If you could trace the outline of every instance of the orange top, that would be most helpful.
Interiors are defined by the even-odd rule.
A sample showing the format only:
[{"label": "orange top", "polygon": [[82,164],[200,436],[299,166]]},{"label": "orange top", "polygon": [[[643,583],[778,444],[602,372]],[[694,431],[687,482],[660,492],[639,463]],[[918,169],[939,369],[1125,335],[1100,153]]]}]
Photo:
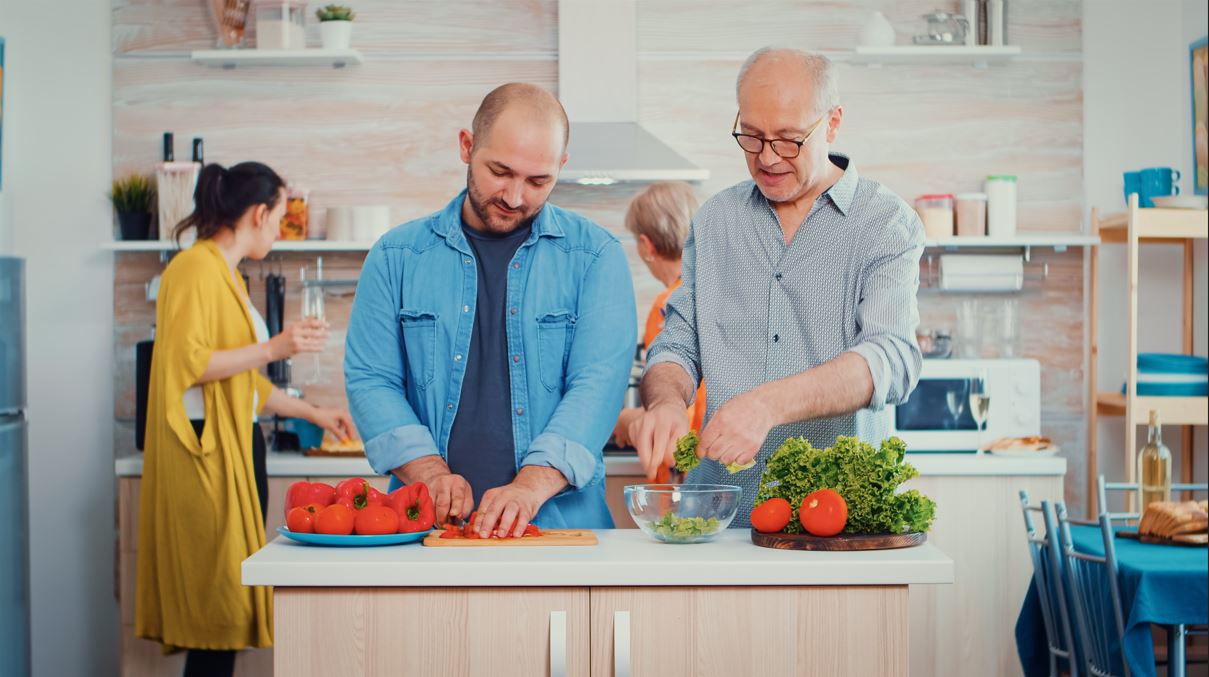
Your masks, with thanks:
[{"label": "orange top", "polygon": [[[649,349],[655,338],[663,329],[665,318],[665,307],[669,297],[681,285],[681,281],[678,277],[675,282],[659,294],[655,299],[648,315],[643,336],[643,344]],[[706,395],[703,381],[699,387],[693,404],[688,407],[688,415],[690,423],[690,428],[700,434],[706,410]]]}]

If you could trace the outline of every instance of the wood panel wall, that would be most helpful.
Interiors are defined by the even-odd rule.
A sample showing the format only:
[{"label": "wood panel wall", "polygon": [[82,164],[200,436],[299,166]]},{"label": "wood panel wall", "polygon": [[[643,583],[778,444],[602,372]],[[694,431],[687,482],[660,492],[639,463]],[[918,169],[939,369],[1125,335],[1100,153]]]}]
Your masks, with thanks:
[{"label": "wood panel wall", "polygon": [[[467,126],[482,95],[504,81],[525,80],[557,91],[557,3],[553,0],[409,0],[356,0],[355,46],[366,54],[364,65],[346,68],[206,68],[189,61],[188,51],[213,46],[214,35],[203,0],[113,0],[113,165],[115,174],[148,170],[159,157],[161,132],[175,131],[181,157],[193,135],[205,138],[207,160],[227,164],[249,159],[267,162],[290,180],[311,188],[312,220],[331,205],[386,204],[398,223],[441,208],[465,183],[455,144],[457,129]],[[640,123],[713,175],[697,187],[702,198],[747,177],[741,153],[727,133],[735,111],[734,78],[747,53],[769,43],[821,50],[835,58],[845,116],[835,150],[847,152],[862,175],[881,181],[908,200],[919,193],[973,191],[990,172],[1019,174],[1021,230],[1077,231],[1081,221],[1082,104],[1081,3],[1077,0],[1014,0],[1008,4],[1008,42],[1023,46],[1024,56],[1002,66],[864,66],[847,60],[869,11],[882,10],[908,44],[921,15],[938,7],[956,7],[954,0],[764,1],[758,5],[711,0],[645,0],[638,3]],[[1032,281],[1019,297],[1023,354],[1043,363],[1043,430],[1065,448],[1070,462],[1066,499],[1080,504],[1083,493],[1083,264],[1079,251],[1034,254],[1033,272],[1048,262],[1050,276]],[[161,268],[158,255],[119,254],[115,284],[118,454],[133,447],[133,342],[145,337],[154,310],[143,298],[143,283]],[[646,273],[621,225],[626,204],[641,186],[610,187],[558,187],[552,201],[587,215],[621,237],[630,255],[641,320],[660,285]],[[340,371],[343,325],[337,322],[330,351],[322,359],[334,380],[307,393],[321,403],[343,402]],[[925,287],[920,294],[921,315],[928,326],[953,326],[958,298]],[[360,255],[327,256],[327,265],[355,274]],[[291,254],[280,258],[290,281],[312,257]],[[262,303],[257,264],[250,264],[254,300]],[[347,313],[347,299],[331,303],[333,319]],[[309,45],[318,46],[317,26],[308,27]],[[296,289],[291,290],[290,308],[297,309]]]}]

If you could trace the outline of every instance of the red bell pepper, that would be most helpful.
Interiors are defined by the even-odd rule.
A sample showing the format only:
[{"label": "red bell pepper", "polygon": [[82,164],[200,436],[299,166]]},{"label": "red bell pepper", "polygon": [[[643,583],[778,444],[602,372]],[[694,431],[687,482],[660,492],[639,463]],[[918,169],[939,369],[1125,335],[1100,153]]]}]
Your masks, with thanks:
[{"label": "red bell pepper", "polygon": [[398,533],[411,533],[429,530],[433,527],[435,519],[433,503],[426,485],[422,481],[399,488],[387,495],[386,505],[395,511],[399,516]]},{"label": "red bell pepper", "polygon": [[291,484],[287,490],[285,509],[287,515],[294,507],[302,507],[313,503],[324,507],[331,504],[335,497],[335,489],[330,485],[320,482],[312,483],[304,481],[299,481]]}]

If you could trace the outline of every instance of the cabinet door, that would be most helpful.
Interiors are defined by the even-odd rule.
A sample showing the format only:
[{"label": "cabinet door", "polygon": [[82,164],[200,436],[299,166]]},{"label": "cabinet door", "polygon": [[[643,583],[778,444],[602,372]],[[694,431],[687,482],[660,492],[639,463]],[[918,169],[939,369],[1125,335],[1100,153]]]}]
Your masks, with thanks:
[{"label": "cabinet door", "polygon": [[433,675],[552,676],[589,677],[589,592],[582,588],[275,588],[275,593],[275,674],[282,676],[351,674],[429,677]]},{"label": "cabinet door", "polygon": [[907,590],[906,586],[862,587],[679,587],[595,588],[591,589],[592,677],[659,677],[677,675],[732,677],[742,675],[906,676],[908,667],[907,642]]}]

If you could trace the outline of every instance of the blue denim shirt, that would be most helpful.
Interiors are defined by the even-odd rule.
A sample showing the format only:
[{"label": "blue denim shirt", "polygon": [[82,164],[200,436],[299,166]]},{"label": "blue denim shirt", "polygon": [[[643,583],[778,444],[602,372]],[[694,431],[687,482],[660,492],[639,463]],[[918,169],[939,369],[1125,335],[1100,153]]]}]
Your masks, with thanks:
[{"label": "blue denim shirt", "polygon": [[[603,448],[621,409],[636,339],[635,304],[628,263],[618,240],[588,219],[547,203],[534,222],[532,232],[513,257],[508,275],[506,333],[510,359],[512,426],[517,468],[531,464],[556,468],[570,485],[546,503],[533,521],[543,528],[609,528],[613,525],[605,504]],[[397,227],[378,240],[367,256],[358,283],[346,340],[345,379],[352,416],[364,440],[370,467],[382,475],[425,455],[445,456],[464,378],[477,297],[477,266],[460,224],[464,191],[442,211]]]}]

